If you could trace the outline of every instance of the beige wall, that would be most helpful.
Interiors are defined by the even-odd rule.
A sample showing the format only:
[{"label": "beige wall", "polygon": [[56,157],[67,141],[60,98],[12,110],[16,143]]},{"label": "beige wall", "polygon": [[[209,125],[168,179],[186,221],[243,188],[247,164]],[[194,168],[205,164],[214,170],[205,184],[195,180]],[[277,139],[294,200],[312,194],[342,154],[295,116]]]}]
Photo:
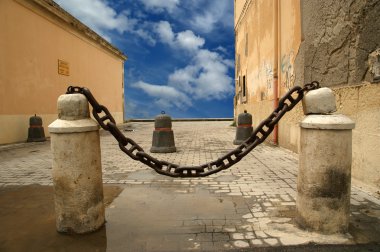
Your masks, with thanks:
[{"label": "beige wall", "polygon": [[333,88],[337,101],[338,112],[346,115],[355,121],[356,125],[353,131],[353,145],[352,174],[354,178],[374,188],[372,189],[378,191],[380,188],[380,85],[364,82],[359,85],[354,86]]},{"label": "beige wall", "polygon": [[[356,122],[356,127],[353,131],[353,159],[352,170],[353,178],[366,185],[368,189],[380,190],[380,85],[372,82],[371,69],[374,55],[380,54],[379,40],[370,36],[378,36],[377,32],[368,34],[368,30],[376,30],[377,26],[370,22],[364,17],[358,16],[354,23],[347,25],[343,22],[351,22],[348,16],[358,10],[348,10],[352,8],[358,8],[376,16],[380,4],[375,8],[366,1],[362,1],[360,5],[356,6],[347,5],[345,1],[331,1],[331,8],[324,7],[317,1],[305,2],[302,10],[301,0],[290,0],[286,1],[276,0],[236,0],[235,4],[236,66],[236,78],[245,74],[247,79],[247,91],[248,95],[246,100],[240,98],[242,88],[236,80],[235,118],[246,108],[253,116],[255,125],[268,116],[273,109],[275,96],[273,88],[276,84],[276,76],[278,76],[279,97],[283,96],[293,85],[302,85],[308,81],[315,80],[321,81],[322,86],[329,86],[334,90],[337,100],[338,112],[347,115]],[[278,144],[298,153],[300,132],[299,123],[304,117],[300,103],[280,121],[278,131]],[[342,43],[342,41],[350,39],[347,35],[345,27],[355,27],[359,23],[363,24],[364,30],[353,28],[352,42]],[[338,18],[334,19],[327,15],[313,15],[317,13],[331,12],[335,14],[336,10],[342,10]],[[248,33],[248,56],[244,56],[245,40],[245,33]],[[321,39],[329,29],[329,25],[333,27],[334,34],[327,34],[327,38]],[[360,49],[360,43],[369,47],[366,52]],[[343,76],[348,76],[344,85],[340,82]],[[302,20],[304,24],[305,39],[301,28]],[[240,69],[239,66],[238,55],[240,55]],[[273,139],[273,133],[269,140]],[[328,74],[323,75],[323,71]]]},{"label": "beige wall", "polygon": [[[236,82],[235,113],[235,117],[246,109],[250,113],[253,115],[253,122],[256,126],[273,111],[275,104],[275,99],[285,93],[294,84],[293,65],[300,43],[300,25],[298,21],[300,16],[299,0],[290,0],[283,4],[283,1],[271,0],[236,0],[236,4],[240,4],[235,9],[236,61],[237,65],[240,57],[240,67],[237,67],[236,75],[236,79],[240,78],[240,85],[238,79]],[[295,137],[293,142],[298,140],[298,124],[285,125],[287,133],[294,135]],[[246,98],[242,97],[242,77],[246,75]],[[273,135],[267,139],[273,142]],[[247,55],[245,48],[247,43],[248,48]],[[276,86],[278,90],[276,95]]]},{"label": "beige wall", "polygon": [[[280,16],[279,35],[280,54],[279,63],[279,97],[282,97],[295,83],[295,62],[301,42],[300,5],[300,0],[292,0],[285,3],[283,1],[279,1]],[[298,105],[281,120],[278,127],[278,141],[279,145],[287,148],[298,153],[300,135],[299,122],[303,115],[302,106]]]},{"label": "beige wall", "polygon": [[[69,25],[35,4],[31,1],[2,0],[0,4],[0,29],[1,33],[0,46],[0,137],[0,144],[25,141],[29,124],[29,117],[36,114],[42,117],[46,135],[48,125],[57,118],[56,113],[56,102],[59,95],[65,93],[67,86],[72,85],[85,86],[90,88],[100,103],[106,105],[115,116],[118,122],[122,122],[123,118],[122,112],[123,108],[123,64],[124,60],[92,41]],[[70,76],[58,75],[58,60],[63,60],[69,63]]]}]

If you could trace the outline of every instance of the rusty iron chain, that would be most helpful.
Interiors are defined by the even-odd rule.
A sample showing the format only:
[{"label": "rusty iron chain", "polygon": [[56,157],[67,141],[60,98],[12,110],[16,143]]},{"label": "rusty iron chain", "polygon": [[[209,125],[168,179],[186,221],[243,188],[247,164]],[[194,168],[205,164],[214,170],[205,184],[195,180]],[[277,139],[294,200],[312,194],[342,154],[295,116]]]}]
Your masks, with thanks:
[{"label": "rusty iron chain", "polygon": [[119,143],[119,148],[130,157],[141,162],[154,169],[157,173],[168,176],[175,177],[202,177],[210,175],[229,168],[240,161],[244,157],[258,145],[262,143],[271,133],[275,126],[286,113],[294,108],[302,99],[305,92],[316,89],[320,87],[319,82],[315,81],[304,85],[303,89],[299,86],[295,86],[288,91],[279,101],[278,106],[270,115],[257,126],[249,138],[235,149],[229,152],[218,159],[198,166],[181,166],[165,161],[156,159],[144,151],[142,147],[138,145],[135,141],[127,137],[121,132],[117,126],[114,118],[106,107],[98,103],[88,88],[75,86],[69,86],[65,94],[80,93],[86,97],[93,108],[92,113],[96,120],[103,129],[109,131]]}]

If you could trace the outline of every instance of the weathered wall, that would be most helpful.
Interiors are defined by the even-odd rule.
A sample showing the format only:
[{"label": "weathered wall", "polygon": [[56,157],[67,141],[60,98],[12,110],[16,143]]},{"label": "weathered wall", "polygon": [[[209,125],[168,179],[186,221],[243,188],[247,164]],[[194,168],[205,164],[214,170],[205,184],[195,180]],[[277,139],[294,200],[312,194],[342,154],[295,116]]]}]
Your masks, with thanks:
[{"label": "weathered wall", "polygon": [[[250,6],[256,7],[248,9],[240,23],[236,22],[237,14],[235,17],[236,49],[237,54],[244,55],[244,38],[241,34],[244,30],[253,31],[249,35],[249,48],[253,47],[246,59],[241,56],[241,68],[247,67],[248,83],[248,98],[246,102],[241,102],[237,99],[235,106],[235,117],[246,108],[252,114],[256,125],[273,109],[273,97],[269,96],[260,100],[256,92],[261,90],[257,87],[265,87],[269,78],[263,78],[265,71],[260,71],[260,67],[267,61],[273,68],[273,77],[278,73],[279,96],[281,97],[289,88],[295,85],[301,86],[316,79],[323,86],[327,86],[333,89],[337,98],[338,112],[346,114],[356,122],[356,127],[353,131],[353,152],[352,173],[354,178],[375,189],[380,190],[380,83],[374,81],[375,64],[380,53],[380,23],[378,19],[380,12],[380,0],[337,0],[321,1],[317,0],[299,1],[287,1],[286,6],[282,0],[265,1],[265,9],[262,1],[239,0],[243,3],[252,2]],[[299,123],[303,117],[302,107],[298,105],[279,122],[279,145],[298,153],[300,132]],[[274,12],[268,12],[270,3],[276,5],[276,1],[278,5],[277,17],[279,21],[278,26],[279,32],[276,39],[275,34],[269,35],[276,30]],[[266,57],[270,58],[270,54],[266,54],[268,50],[278,51],[277,64],[275,55],[272,60],[265,61]],[[261,12],[268,16],[264,25],[256,20],[261,16]],[[237,82],[236,95],[241,92]],[[237,70],[236,77],[245,73]],[[259,33],[266,27],[268,33]],[[271,93],[269,86],[263,92]],[[278,43],[269,42],[269,37]],[[255,79],[255,74],[261,76]],[[271,31],[268,27],[274,27]]]},{"label": "weathered wall", "polygon": [[[294,84],[294,62],[301,42],[300,33],[300,7],[299,0],[290,0],[285,4],[277,0],[260,0],[254,1],[246,0],[235,0],[239,5],[235,10],[235,27],[236,45],[235,45],[237,65],[235,79],[236,77],[235,118],[246,109],[247,111],[253,115],[253,122],[254,126],[258,124],[272,112],[275,106],[275,100],[290,89]],[[278,128],[284,133],[291,135],[291,146],[297,146],[299,128],[297,123],[291,123]],[[247,97],[243,100],[242,93],[242,76],[246,76],[247,87],[246,88]],[[273,133],[267,140],[273,141]],[[238,80],[240,76],[240,85]]]},{"label": "weathered wall", "polygon": [[[280,37],[279,35],[280,57],[278,60],[280,64],[279,69],[279,97],[282,97],[295,83],[295,61],[298,54],[300,43],[301,45],[301,26],[300,21],[301,17],[300,6],[300,1],[290,1],[285,3],[280,0],[279,3],[279,12],[280,18],[279,29]],[[278,135],[279,133],[278,141],[279,145],[297,152],[300,139],[299,119],[303,114],[301,105],[299,104],[280,121],[278,129]]]},{"label": "weathered wall", "polygon": [[380,85],[367,82],[364,82],[359,85],[351,86],[347,87],[333,88],[337,99],[338,112],[347,115],[356,122],[356,126],[353,132],[353,147],[352,174],[354,178],[370,186],[375,190],[379,190],[380,186],[380,116]]},{"label": "weathered wall", "polygon": [[[380,54],[380,24],[377,20],[380,14],[380,1],[374,0],[367,0],[357,1],[351,0],[329,1],[314,1],[303,1],[302,7],[302,27],[304,39],[300,48],[300,53],[297,60],[299,65],[296,72],[296,84],[300,85],[314,80],[320,81],[321,85],[330,87],[334,90],[337,99],[338,113],[344,113],[356,122],[356,127],[353,131],[353,153],[352,176],[371,187],[380,188],[380,157],[379,153],[380,143],[380,85],[373,82],[373,72],[372,67],[377,55]],[[295,117],[293,121],[299,119]]]},{"label": "weathered wall", "polygon": [[[244,13],[240,18],[240,22],[237,29],[235,27],[236,43],[236,53],[240,59],[240,66],[236,71],[236,78],[241,80],[237,81],[236,92],[238,99],[235,113],[235,117],[246,109],[247,111],[253,115],[253,125],[255,126],[269,114],[273,107],[273,89],[275,61],[275,52],[273,48],[275,41],[274,25],[275,21],[274,14],[275,10],[274,1],[257,0],[259,1],[247,1],[245,5],[247,9],[243,9]],[[246,97],[243,97],[243,79],[244,75],[246,82]]]},{"label": "weathered wall", "polygon": [[[107,106],[115,116],[118,122],[122,122],[123,118],[122,108],[123,104],[123,59],[106,50],[99,44],[89,39],[70,25],[64,22],[39,6],[32,1],[17,0],[2,0],[0,4],[0,29],[1,33],[0,48],[0,144],[26,141],[29,124],[29,117],[36,114],[42,117],[46,135],[48,136],[47,125],[57,118],[57,112],[56,105],[58,96],[64,93],[68,85],[86,86],[90,88],[99,102]],[[58,74],[58,59],[69,62],[70,75],[68,76]]]},{"label": "weathered wall", "polygon": [[357,1],[353,0],[323,1],[311,0],[313,1],[304,1],[302,10],[305,41],[305,82],[316,79],[326,86],[332,86],[352,84],[356,84],[365,80],[372,81],[372,76],[368,70],[369,66],[367,62],[369,54],[379,48],[380,38],[380,25],[377,21],[380,14],[380,2],[377,0],[365,0]]}]

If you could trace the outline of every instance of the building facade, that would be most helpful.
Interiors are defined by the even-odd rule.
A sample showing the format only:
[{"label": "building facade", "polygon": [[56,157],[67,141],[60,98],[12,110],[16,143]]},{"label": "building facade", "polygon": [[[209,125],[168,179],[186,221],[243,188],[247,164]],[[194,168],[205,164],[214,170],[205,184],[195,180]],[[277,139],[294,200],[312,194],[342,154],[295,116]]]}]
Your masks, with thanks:
[{"label": "building facade", "polygon": [[29,117],[35,114],[42,117],[46,135],[48,136],[47,126],[57,118],[57,99],[59,95],[64,94],[69,85],[89,87],[100,103],[106,105],[119,123],[123,122],[123,97],[124,63],[126,56],[112,45],[50,0],[1,0],[0,5],[0,144],[20,142],[26,141],[29,124]]},{"label": "building facade", "polygon": [[[235,89],[234,111],[236,119],[238,114],[246,110],[252,114],[255,125],[268,116],[277,105],[279,99],[294,85],[300,86],[315,80],[320,82],[321,86],[333,89],[337,100],[338,113],[342,113],[353,119],[357,124],[353,132],[353,160],[352,171],[353,177],[358,184],[363,183],[368,187],[375,190],[380,189],[380,61],[380,23],[376,21],[380,13],[380,1],[376,0],[337,0],[320,1],[316,0],[235,0],[234,7],[235,46],[236,54]],[[285,116],[268,139],[272,142],[298,153],[300,132],[299,123],[303,117],[302,106],[298,105]]]}]

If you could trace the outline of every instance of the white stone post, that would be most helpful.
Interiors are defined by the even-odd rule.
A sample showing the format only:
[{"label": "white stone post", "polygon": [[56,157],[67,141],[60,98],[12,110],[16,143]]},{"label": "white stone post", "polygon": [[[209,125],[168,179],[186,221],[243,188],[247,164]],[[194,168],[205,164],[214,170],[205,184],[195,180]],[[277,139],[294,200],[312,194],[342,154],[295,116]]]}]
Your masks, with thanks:
[{"label": "white stone post", "polygon": [[346,116],[339,114],[332,114],[336,109],[335,97],[331,89],[325,88],[320,89],[308,92],[305,96],[303,102],[304,113],[307,115],[300,124],[301,130],[299,164],[299,169],[297,183],[297,206],[296,220],[301,228],[324,233],[342,233],[347,232],[349,223],[350,205],[351,172],[352,152],[352,130],[356,124]]},{"label": "white stone post", "polygon": [[105,221],[105,213],[103,201],[103,192],[101,160],[99,130],[99,126],[94,120],[90,119],[88,103],[84,95],[80,94],[68,94],[62,95],[58,98],[58,119],[48,126],[51,137],[51,146],[53,157],[53,167],[52,171],[55,194],[56,227],[58,232],[75,233],[80,234],[94,231],[102,227]]}]

